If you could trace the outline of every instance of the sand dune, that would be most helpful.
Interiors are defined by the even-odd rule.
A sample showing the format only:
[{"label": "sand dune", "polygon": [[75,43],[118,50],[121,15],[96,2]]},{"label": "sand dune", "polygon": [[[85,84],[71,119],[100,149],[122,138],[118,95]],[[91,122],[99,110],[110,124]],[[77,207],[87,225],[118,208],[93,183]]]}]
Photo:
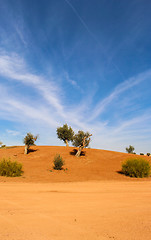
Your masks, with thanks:
[{"label": "sand dune", "polygon": [[[23,163],[24,169],[24,173],[22,177],[16,178],[10,178],[0,177],[0,240],[78,240],[151,240],[151,182],[149,177],[148,180],[132,179],[124,176],[118,173],[121,167],[121,162],[129,155],[122,153],[118,153],[114,152],[90,149],[86,150],[85,155],[78,159],[71,154],[74,148],[56,147],[37,147],[35,146],[30,154],[25,157],[23,147],[0,150],[0,157],[9,157]],[[53,158],[56,153],[60,153],[66,161],[67,171],[55,171],[51,172]]]},{"label": "sand dune", "polygon": [[[78,158],[74,156],[74,148],[70,147],[68,148],[64,147],[42,146],[35,146],[31,148],[34,150],[27,155],[24,154],[24,147],[18,147],[7,149],[0,149],[0,159],[4,157],[8,158],[9,156],[12,160],[16,160],[22,163],[24,172],[23,176],[19,178],[10,178],[0,177],[0,181],[33,182],[67,182],[80,181],[103,180],[115,180],[122,181],[120,180],[129,181],[139,181],[136,179],[132,179],[123,175],[118,173],[121,169],[121,165],[124,160],[130,157],[136,157],[136,155],[124,153],[110,151],[91,149],[85,149],[84,152],[85,156]],[[53,170],[53,164],[54,156],[58,153],[61,155],[65,161],[64,169],[69,169],[65,171],[59,171]],[[151,181],[151,177],[146,179],[141,181]],[[150,157],[146,157],[147,159],[151,159]],[[49,171],[52,170],[52,172]]]}]

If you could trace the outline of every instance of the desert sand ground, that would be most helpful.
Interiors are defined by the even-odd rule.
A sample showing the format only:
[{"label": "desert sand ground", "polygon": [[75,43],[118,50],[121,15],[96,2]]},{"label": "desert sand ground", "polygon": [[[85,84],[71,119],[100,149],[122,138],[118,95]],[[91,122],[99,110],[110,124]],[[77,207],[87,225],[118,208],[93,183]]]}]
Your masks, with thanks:
[{"label": "desert sand ground", "polygon": [[[99,180],[131,181],[138,181],[138,179],[133,179],[125,176],[117,172],[121,172],[121,165],[124,160],[130,157],[143,157],[132,154],[122,153],[110,151],[93,149],[84,149],[83,154],[80,158],[75,157],[75,148],[71,147],[45,146],[35,146],[31,148],[31,152],[27,155],[24,154],[24,147],[17,147],[5,149],[0,149],[0,159],[4,158],[11,158],[11,160],[15,160],[23,164],[23,169],[24,173],[21,177],[17,178],[12,178],[0,177],[0,182],[6,181],[9,182],[40,182],[38,183],[47,182],[67,182]],[[60,154],[63,158],[65,162],[64,170],[60,171],[53,170],[53,162],[55,154]],[[151,178],[146,178],[141,181],[151,181]],[[151,157],[144,156],[144,158],[151,160]]]},{"label": "desert sand ground", "polygon": [[[85,155],[78,159],[72,156],[73,148],[67,149],[63,147],[34,147],[34,151],[27,156],[23,155],[23,147],[0,150],[0,158],[9,156],[23,163],[24,167],[24,173],[22,177],[18,178],[10,178],[0,177],[0,240],[62,240],[69,239],[73,240],[77,239],[82,240],[105,240],[109,239],[124,240],[151,240],[151,178],[143,180],[129,178],[117,172],[121,170],[121,162],[128,157],[128,154],[90,149],[86,150]],[[53,157],[59,150],[66,162],[65,166],[68,170],[59,172],[53,170],[52,165]]]}]

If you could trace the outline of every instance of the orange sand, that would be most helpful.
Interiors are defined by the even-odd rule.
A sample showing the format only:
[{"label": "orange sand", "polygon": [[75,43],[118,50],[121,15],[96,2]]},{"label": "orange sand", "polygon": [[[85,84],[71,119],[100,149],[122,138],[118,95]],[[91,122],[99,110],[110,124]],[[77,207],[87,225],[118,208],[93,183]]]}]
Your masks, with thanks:
[{"label": "orange sand", "polygon": [[[128,154],[90,149],[85,150],[86,155],[77,159],[70,153],[74,148],[56,147],[36,147],[32,148],[37,151],[32,152],[27,156],[23,154],[23,147],[7,149],[0,149],[0,157],[9,156],[13,159],[23,163],[24,169],[23,177],[13,178],[0,177],[0,240],[82,240],[151,240],[151,182],[149,177],[147,180],[132,179],[118,173],[121,168],[121,162],[128,157]],[[51,172],[53,158],[56,153],[60,153],[66,161],[65,167],[68,171],[55,171]]]},{"label": "orange sand", "polygon": [[[64,147],[42,146],[35,146],[31,148],[34,150],[27,155],[24,154],[24,147],[18,147],[7,149],[0,149],[0,159],[4,157],[8,158],[9,156],[12,160],[16,160],[22,163],[24,172],[23,176],[18,178],[12,178],[0,177],[0,181],[27,182],[71,182],[80,181],[101,180],[105,180],[130,181],[134,182],[139,180],[130,178],[118,173],[121,169],[121,165],[124,160],[130,157],[136,157],[136,155],[124,153],[110,151],[91,149],[84,149],[85,156],[81,156],[80,158],[75,157],[73,152],[75,148],[69,147],[70,148]],[[64,169],[69,169],[65,171],[59,171],[53,170],[53,163],[54,157],[57,153],[61,155],[65,161]],[[141,181],[150,181],[151,178],[148,178]],[[143,157],[147,159],[151,159],[150,157]],[[52,170],[52,172],[49,171]]]}]

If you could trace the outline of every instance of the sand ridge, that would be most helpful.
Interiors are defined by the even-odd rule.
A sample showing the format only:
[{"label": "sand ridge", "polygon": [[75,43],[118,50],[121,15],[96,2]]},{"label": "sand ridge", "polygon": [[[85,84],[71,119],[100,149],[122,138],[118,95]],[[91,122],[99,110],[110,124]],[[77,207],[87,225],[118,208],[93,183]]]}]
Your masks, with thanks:
[{"label": "sand ridge", "polygon": [[[121,165],[124,160],[130,157],[141,157],[132,154],[122,153],[110,151],[94,149],[84,149],[84,153],[85,155],[78,158],[74,156],[74,149],[76,148],[70,147],[46,146],[35,146],[31,147],[32,151],[27,155],[24,154],[24,147],[17,147],[5,149],[0,149],[0,159],[4,157],[8,158],[9,157],[13,160],[15,160],[22,163],[23,165],[24,174],[18,178],[10,178],[0,177],[0,181],[31,182],[67,182],[99,180],[136,181],[139,179],[133,179],[125,176],[119,173],[121,169]],[[53,170],[53,162],[55,154],[60,154],[65,161],[64,170],[60,171]],[[141,181],[150,181],[151,178],[146,178]],[[151,157],[144,156],[144,158],[151,160]]]},{"label": "sand ridge", "polygon": [[[74,148],[42,146],[34,146],[28,155],[24,155],[24,147],[19,147],[7,149],[0,149],[0,158],[4,157],[19,161],[23,164],[24,173],[22,177],[14,178],[0,177],[0,240],[83,240],[151,240],[151,182],[149,178],[143,180],[130,178],[118,173],[121,169],[121,163],[129,157],[135,157],[137,156],[108,151],[92,149],[85,149],[85,155],[77,159],[73,154]],[[56,153],[60,153],[65,161],[65,167],[69,170],[54,171],[52,167],[53,163],[53,159]]]}]

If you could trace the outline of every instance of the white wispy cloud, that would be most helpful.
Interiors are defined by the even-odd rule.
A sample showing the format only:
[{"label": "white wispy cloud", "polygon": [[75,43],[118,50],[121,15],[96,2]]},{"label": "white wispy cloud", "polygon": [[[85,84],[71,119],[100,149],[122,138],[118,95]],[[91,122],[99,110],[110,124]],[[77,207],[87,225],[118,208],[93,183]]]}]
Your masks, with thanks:
[{"label": "white wispy cloud", "polygon": [[10,119],[17,121],[29,122],[29,124],[32,123],[28,120],[43,121],[51,126],[56,126],[57,124],[57,122],[48,111],[46,111],[44,107],[38,106],[38,108],[37,108],[34,106],[30,106],[30,105],[23,102],[19,99],[14,98],[11,93],[6,87],[0,85],[1,94],[2,100],[1,98],[0,109],[4,114],[6,112],[9,119],[12,120]]},{"label": "white wispy cloud", "polygon": [[30,87],[36,88],[39,92],[47,101],[53,107],[54,107],[57,112],[64,117],[63,106],[59,98],[55,92],[59,91],[53,81],[54,80],[49,79],[49,82],[42,77],[35,74],[33,74],[29,72],[25,63],[24,60],[17,55],[15,54],[11,54],[13,55],[0,55],[0,75],[7,78],[17,81],[18,81],[26,85],[30,85]]},{"label": "white wispy cloud", "polygon": [[76,15],[78,19],[81,23],[88,33],[98,45],[100,50],[101,50],[102,54],[105,56],[106,60],[112,64],[112,65],[116,70],[122,78],[123,79],[124,79],[124,75],[123,74],[117,65],[113,62],[108,54],[107,55],[104,49],[105,47],[98,38],[93,32],[90,28],[86,22],[81,16],[77,10],[69,0],[65,0],[65,1],[69,6],[75,14]]},{"label": "white wispy cloud", "polygon": [[25,35],[21,29],[20,25],[16,24],[14,27],[17,34],[18,34],[19,38],[26,48],[28,45],[28,44],[25,38]]},{"label": "white wispy cloud", "polygon": [[92,141],[92,145],[93,147],[97,146],[97,148],[116,151],[125,151],[126,146],[132,145],[135,147],[135,151],[139,154],[139,152],[143,151],[144,152],[150,152],[150,147],[149,149],[150,144],[151,124],[151,109],[149,109],[141,116],[137,116],[133,118],[126,121],[122,120],[119,124],[116,124],[112,126],[105,126],[102,129],[96,128],[93,129],[93,136],[95,136]]},{"label": "white wispy cloud", "polygon": [[6,128],[6,133],[7,133],[14,136],[20,135],[20,132],[18,131],[7,129]]},{"label": "white wispy cloud", "polygon": [[71,85],[78,87],[79,87],[77,84],[77,82],[69,77],[69,75],[67,71],[66,70],[64,74],[66,79]]},{"label": "white wispy cloud", "polygon": [[[39,126],[39,129],[42,125],[42,130],[49,135],[51,131],[55,132],[56,127],[65,123],[66,122],[73,127],[76,132],[80,129],[85,131],[89,131],[93,134],[91,146],[97,148],[102,148],[115,150],[119,150],[117,144],[120,145],[120,141],[127,146],[129,139],[130,139],[136,142],[138,133],[142,134],[142,138],[146,140],[146,133],[151,117],[151,110],[147,109],[141,116],[136,114],[136,116],[132,118],[128,118],[127,121],[121,119],[117,126],[116,122],[110,126],[107,121],[98,120],[96,121],[100,114],[105,112],[109,104],[114,104],[115,100],[120,100],[121,94],[125,94],[130,89],[141,83],[151,77],[151,70],[149,70],[131,78],[116,86],[110,95],[102,100],[94,106],[90,105],[87,109],[88,102],[85,96],[83,100],[73,107],[74,106],[67,106],[60,97],[59,98],[61,90],[58,86],[54,84],[54,79],[49,79],[50,82],[42,76],[31,73],[31,71],[26,65],[25,61],[16,54],[8,55],[0,55],[0,69],[1,83],[3,80],[3,84],[0,84],[1,97],[0,108],[0,118],[9,120],[10,121],[18,122],[27,124],[30,128],[31,125]],[[35,90],[43,97],[44,101],[37,106],[37,101],[33,99],[31,104],[29,95],[29,101],[25,101],[25,97],[19,98],[6,82],[12,80],[17,81],[26,86],[31,86]],[[7,133],[13,135],[17,134],[18,130],[11,130],[7,129]],[[140,128],[144,125],[148,126]],[[37,131],[39,133],[38,128]]]},{"label": "white wispy cloud", "polygon": [[132,77],[125,81],[121,83],[117,86],[115,88],[110,95],[102,100],[96,105],[92,114],[92,116],[89,120],[91,121],[97,118],[106,108],[109,104],[110,104],[123,93],[128,90],[139,84],[143,81],[148,80],[151,76],[151,70],[148,70],[148,71],[141,73],[136,76]]},{"label": "white wispy cloud", "polygon": [[134,131],[136,131],[136,129],[140,131],[141,131],[142,128],[144,130],[146,127],[149,131],[148,126],[146,126],[146,122],[147,122],[151,120],[151,109],[147,109],[147,112],[144,113],[140,116],[134,117],[131,119],[126,121],[122,121],[122,123],[113,130],[112,135],[117,134],[125,130],[125,129],[129,129],[130,127],[134,127],[133,129],[131,128],[130,131],[132,132],[134,128]]},{"label": "white wispy cloud", "polygon": [[[23,84],[23,85],[30,86],[30,88],[34,88],[52,108],[53,114],[54,116],[58,115],[59,119],[59,121],[65,122],[69,122],[73,123],[83,129],[84,125],[84,124],[81,120],[82,115],[80,114],[83,109],[80,104],[79,104],[78,108],[72,109],[68,109],[69,107],[64,104],[62,100],[59,96],[61,95],[61,90],[57,85],[57,84],[53,78],[53,77],[49,78],[49,81],[42,76],[41,76],[31,73],[26,64],[23,58],[20,58],[17,54],[7,55],[3,55],[0,55],[0,76],[10,80],[17,81]],[[15,101],[9,101],[10,106],[14,103],[15,108],[21,110],[23,106],[20,106],[20,101],[19,101],[13,100]],[[37,115],[34,109],[31,109],[31,106],[24,106],[24,109],[27,110],[28,114],[31,112],[35,115]],[[76,82],[73,81],[72,84],[74,83],[77,87]],[[45,108],[45,103],[43,103],[43,107]],[[49,118],[52,119],[52,117]],[[69,81],[69,76],[68,79]]]}]

